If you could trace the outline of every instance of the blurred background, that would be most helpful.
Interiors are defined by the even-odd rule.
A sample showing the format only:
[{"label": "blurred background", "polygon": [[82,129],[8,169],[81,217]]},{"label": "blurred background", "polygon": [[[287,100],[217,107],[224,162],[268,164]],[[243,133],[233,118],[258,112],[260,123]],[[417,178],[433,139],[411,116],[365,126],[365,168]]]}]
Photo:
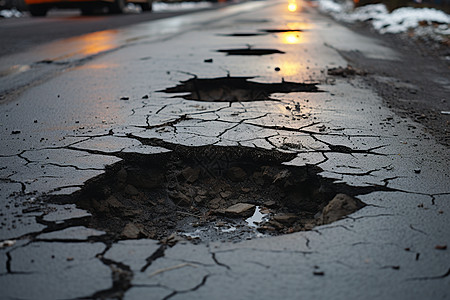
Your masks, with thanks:
[{"label": "blurred background", "polygon": [[[387,8],[391,11],[396,9],[400,7],[428,7],[437,8],[445,11],[450,14],[450,0],[334,0],[339,3],[346,2],[354,5],[354,7],[365,6],[363,5],[381,3],[385,4]],[[25,0],[0,0],[0,10],[6,10],[15,9],[19,11],[27,11],[27,5],[25,4]],[[165,0],[163,1],[156,1],[159,2],[169,3],[180,2],[200,2],[197,0]],[[230,0],[207,0],[210,2],[225,2]]]}]

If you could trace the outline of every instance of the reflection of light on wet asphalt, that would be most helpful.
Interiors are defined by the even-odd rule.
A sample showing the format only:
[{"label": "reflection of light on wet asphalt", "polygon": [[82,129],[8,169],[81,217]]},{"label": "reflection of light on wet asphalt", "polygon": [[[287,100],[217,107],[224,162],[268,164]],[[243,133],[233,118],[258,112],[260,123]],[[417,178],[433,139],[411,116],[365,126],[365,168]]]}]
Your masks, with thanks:
[{"label": "reflection of light on wet asphalt", "polygon": [[295,62],[290,60],[282,60],[278,65],[280,68],[280,73],[281,75],[286,77],[289,76],[293,76],[297,75],[302,72],[301,68],[301,64],[299,62]]},{"label": "reflection of light on wet asphalt", "polygon": [[267,218],[268,214],[262,214],[259,206],[256,206],[256,208],[254,214],[250,217],[245,220],[246,221],[248,226],[251,227],[258,227],[259,224]]},{"label": "reflection of light on wet asphalt", "polygon": [[78,38],[79,42],[81,42],[82,46],[81,51],[84,55],[91,55],[95,54],[115,48],[117,46],[115,37],[117,32],[113,30],[105,30],[107,31],[102,31],[84,35]]},{"label": "reflection of light on wet asphalt", "polygon": [[295,12],[297,9],[297,4],[295,3],[289,3],[288,8],[289,11],[291,12]]},{"label": "reflection of light on wet asphalt", "polygon": [[302,37],[301,32],[285,32],[281,34],[281,39],[283,44],[298,44],[302,42]]},{"label": "reflection of light on wet asphalt", "polygon": [[85,68],[90,69],[94,69],[98,70],[112,68],[120,66],[117,64],[110,64],[102,63],[100,64],[90,64],[82,67]]},{"label": "reflection of light on wet asphalt", "polygon": [[27,71],[31,69],[32,68],[28,65],[15,65],[10,67],[6,70],[2,71],[0,71],[0,77],[6,76],[14,74],[22,73]]}]

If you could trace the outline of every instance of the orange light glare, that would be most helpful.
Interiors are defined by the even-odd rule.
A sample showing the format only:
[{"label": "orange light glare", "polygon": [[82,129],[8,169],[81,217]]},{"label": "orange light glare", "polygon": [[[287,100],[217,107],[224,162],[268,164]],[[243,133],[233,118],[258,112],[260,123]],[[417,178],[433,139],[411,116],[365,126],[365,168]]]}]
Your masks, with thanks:
[{"label": "orange light glare", "polygon": [[297,4],[295,3],[290,3],[288,6],[288,10],[291,12],[293,12],[297,11]]},{"label": "orange light glare", "polygon": [[111,30],[106,30],[108,31],[103,31],[87,34],[78,38],[82,43],[82,53],[85,55],[93,55],[105,51],[109,50],[116,47],[115,36],[117,31]]},{"label": "orange light glare", "polygon": [[302,42],[302,37],[300,32],[286,32],[281,35],[282,42],[285,44],[298,44]]}]

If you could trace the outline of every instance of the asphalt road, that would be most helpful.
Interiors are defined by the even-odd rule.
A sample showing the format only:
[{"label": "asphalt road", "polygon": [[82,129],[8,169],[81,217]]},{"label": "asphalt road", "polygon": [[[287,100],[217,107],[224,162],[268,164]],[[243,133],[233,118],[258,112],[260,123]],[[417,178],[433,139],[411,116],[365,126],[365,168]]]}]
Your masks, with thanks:
[{"label": "asphalt road", "polygon": [[[199,10],[193,10],[162,12],[153,12],[127,13],[120,15],[101,14],[90,16],[82,16],[79,10],[67,9],[69,10],[60,10],[54,9],[49,12],[48,16],[44,18],[38,17],[39,18],[31,17],[27,12],[23,18],[0,18],[0,28],[1,32],[0,41],[0,56],[3,56],[14,53],[27,50],[34,46],[59,39],[68,38],[97,31],[110,30],[143,22],[156,20],[194,12]],[[221,7],[228,4],[216,4],[209,9]]]},{"label": "asphalt road", "polygon": [[[190,14],[57,40],[0,58],[0,234],[0,297],[4,299],[93,299],[431,299],[448,299],[450,278],[450,229],[448,225],[450,210],[450,151],[420,121],[390,104],[395,98],[411,103],[412,95],[426,96],[428,88],[446,89],[440,64],[426,58],[414,67],[430,78],[430,82],[391,70],[410,64],[412,58],[387,41],[355,31],[319,13],[306,3],[297,12],[289,12],[284,1],[251,1],[219,9]],[[348,75],[333,69],[352,63],[358,72]],[[258,224],[247,223],[247,215],[265,214]]]}]

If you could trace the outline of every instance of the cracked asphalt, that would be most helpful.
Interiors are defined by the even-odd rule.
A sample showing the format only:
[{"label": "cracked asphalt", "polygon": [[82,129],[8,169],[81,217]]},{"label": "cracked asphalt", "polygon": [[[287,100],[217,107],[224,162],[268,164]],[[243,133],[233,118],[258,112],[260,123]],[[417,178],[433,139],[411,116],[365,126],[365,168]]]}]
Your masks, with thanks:
[{"label": "cracked asphalt", "polygon": [[[120,30],[100,32],[43,45],[29,51],[0,58],[1,71],[0,216],[0,287],[2,299],[281,299],[315,298],[324,299],[447,299],[450,295],[450,228],[447,223],[450,209],[449,151],[421,125],[392,111],[370,85],[375,74],[342,77],[328,75],[327,69],[348,65],[341,53],[357,52],[359,57],[396,62],[402,61],[402,55],[373,37],[360,35],[324,16],[305,3],[301,12],[287,12],[287,2],[257,1],[130,26]],[[151,160],[161,153],[177,151],[176,144],[195,150],[200,146],[242,147],[290,153],[296,157],[282,164],[301,167],[316,166],[322,170],[319,175],[340,184],[373,191],[356,196],[367,206],[341,220],[296,233],[231,242],[190,242],[183,239],[174,245],[146,238],[113,240],[102,230],[86,227],[92,214],[70,202],[71,196],[116,165],[135,159]],[[240,100],[245,91],[236,91],[228,101],[197,101],[184,92],[167,94],[162,91],[193,79],[227,78],[244,77],[261,84],[290,82],[315,83],[320,91],[271,92],[261,101]],[[222,49],[274,49],[278,51],[267,55],[226,55]],[[213,100],[216,93],[225,93],[226,88],[206,92]]]}]

